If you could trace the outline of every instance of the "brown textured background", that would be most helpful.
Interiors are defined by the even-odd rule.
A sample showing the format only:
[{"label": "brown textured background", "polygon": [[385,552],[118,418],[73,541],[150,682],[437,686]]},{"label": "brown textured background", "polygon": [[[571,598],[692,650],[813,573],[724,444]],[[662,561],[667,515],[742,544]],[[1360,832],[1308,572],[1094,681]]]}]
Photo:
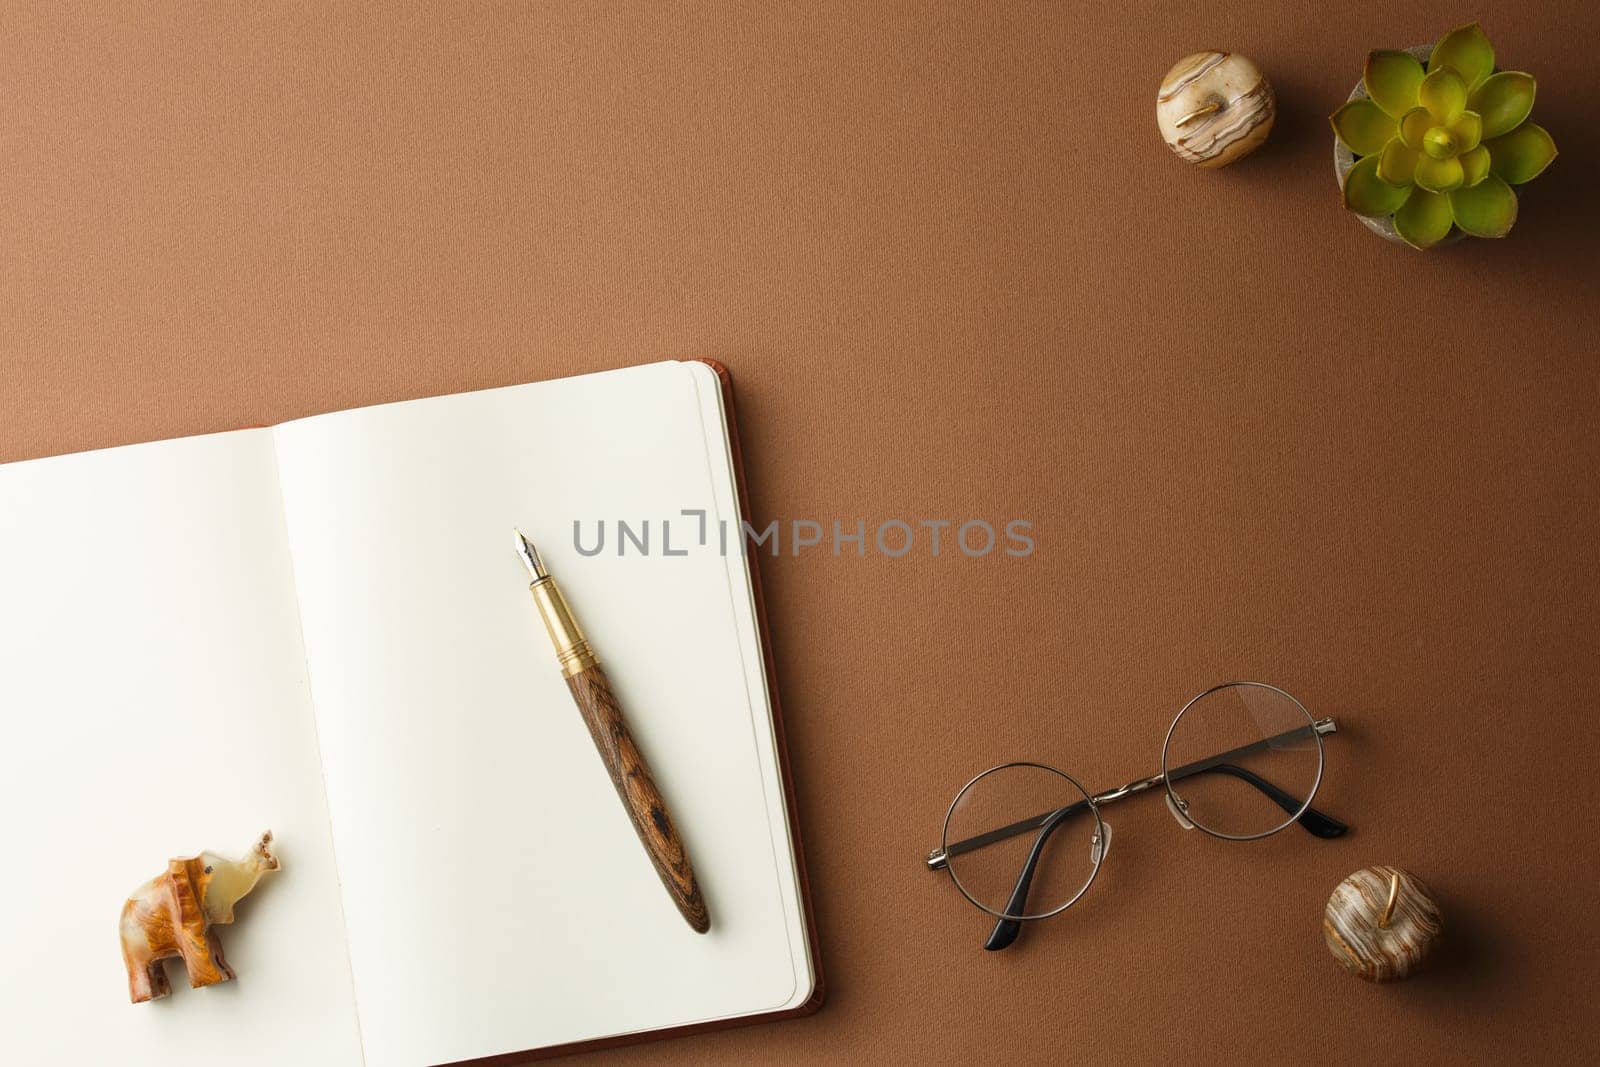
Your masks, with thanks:
[{"label": "brown textured background", "polygon": [[[1597,486],[1595,8],[1587,3],[1357,6],[1244,0],[1215,5],[630,5],[13,4],[0,13],[0,460],[277,421],[326,410],[677,357],[714,356],[733,370],[758,517],[1034,520],[1039,550],[1030,560],[787,558],[764,563],[831,996],[814,1018],[604,1054],[614,1062],[778,1060],[1288,1058],[1310,1061],[1560,1058],[1595,1044],[1596,928]],[[1333,844],[1292,833],[1244,846],[1183,834],[1153,798],[1111,809],[1118,846],[1089,899],[1000,956],[978,951],[985,926],[943,877],[919,869],[951,793],[972,771],[1010,756],[1056,761],[1100,788],[1154,769],[1167,717],[1195,690],[1238,675],[1275,681],[1341,721],[1322,800],[1357,829]],[[1380,242],[1339,209],[1325,115],[1345,97],[1370,46],[1422,43],[1472,16],[1482,19],[1505,64],[1532,70],[1562,157],[1530,190],[1512,238],[1421,255]],[[1320,943],[1322,902],[1343,874],[1373,861],[1411,867],[1442,895],[1454,942],[1433,975],[1387,989],[1346,978]],[[1233,48],[1260,61],[1280,92],[1279,128],[1258,155],[1220,174],[1186,168],[1157,140],[1152,96],[1169,63],[1198,47]]]}]

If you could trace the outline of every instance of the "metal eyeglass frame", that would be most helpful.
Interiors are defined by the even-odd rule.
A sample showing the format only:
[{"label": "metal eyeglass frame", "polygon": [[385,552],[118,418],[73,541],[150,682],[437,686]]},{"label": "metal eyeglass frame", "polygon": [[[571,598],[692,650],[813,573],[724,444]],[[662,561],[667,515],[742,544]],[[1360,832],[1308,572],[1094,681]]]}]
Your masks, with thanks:
[{"label": "metal eyeglass frame", "polygon": [[[1180,826],[1226,840],[1245,841],[1268,837],[1297,822],[1311,835],[1324,839],[1342,836],[1349,826],[1311,806],[1322,779],[1325,759],[1323,736],[1338,731],[1334,718],[1315,719],[1299,700],[1280,688],[1266,683],[1242,681],[1213,686],[1192,698],[1175,716],[1164,737],[1160,773],[1093,795],[1073,777],[1049,765],[1025,761],[1004,764],[987,769],[969,780],[956,795],[946,814],[940,845],[925,858],[928,869],[949,871],[953,883],[969,902],[999,920],[983,947],[990,952],[1006,948],[1018,938],[1022,922],[1053,917],[1075,904],[1091,887],[1109,850],[1111,830],[1101,817],[1099,806],[1164,785],[1167,807]],[[1202,699],[1221,690],[1241,686],[1259,687],[1284,697],[1304,714],[1308,724],[1176,767],[1167,763],[1174,731],[1186,712]],[[1033,767],[1055,774],[1069,782],[1085,799],[953,843],[949,841],[950,821],[966,792],[988,775],[1015,767]],[[1173,782],[1210,772],[1228,774],[1256,788],[1286,812],[1286,820],[1267,831],[1245,835],[1229,835],[1195,822],[1187,816],[1188,804],[1174,791]],[[1025,914],[1026,900],[1042,850],[1053,831],[1069,817],[1087,808],[1097,824],[1091,842],[1091,869],[1088,879],[1067,901],[1037,916]],[[1039,830],[1003,912],[990,907],[972,896],[949,865],[949,858],[1031,831]],[[1317,746],[1318,770],[1310,791],[1303,801],[1231,761],[1310,733]]]}]

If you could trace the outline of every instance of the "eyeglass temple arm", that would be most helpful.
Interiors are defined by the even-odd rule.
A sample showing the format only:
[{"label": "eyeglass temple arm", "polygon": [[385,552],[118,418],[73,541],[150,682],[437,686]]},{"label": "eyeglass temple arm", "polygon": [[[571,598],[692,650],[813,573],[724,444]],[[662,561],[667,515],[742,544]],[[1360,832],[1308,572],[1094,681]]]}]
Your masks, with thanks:
[{"label": "eyeglass temple arm", "polygon": [[[1057,810],[1046,821],[1035,839],[1004,910],[1006,914],[1016,915],[1025,913],[1027,896],[1042,852],[1052,833],[1073,815],[1088,808],[1088,802],[1081,801]],[[1000,919],[983,947],[992,952],[1008,947],[1020,933],[1020,921]]]},{"label": "eyeglass temple arm", "polygon": [[[1224,773],[1248,783],[1268,797],[1288,815],[1293,815],[1301,809],[1302,801],[1263,778],[1244,768],[1229,764],[1217,764],[1193,773]],[[1329,839],[1341,836],[1349,829],[1347,824],[1308,805],[1296,820],[1308,833],[1320,838]]]},{"label": "eyeglass temple arm", "polygon": [[[1209,757],[1169,770],[1166,775],[1173,780],[1179,780],[1223,763],[1232,763],[1237,759],[1303,736],[1307,733],[1305,726],[1294,729]],[[1336,722],[1331,717],[1314,721],[1311,729],[1317,735],[1326,735],[1337,732]],[[1153,780],[1156,784],[1160,784],[1161,776],[1157,774]],[[1289,811],[1295,810],[1300,805],[1296,803]]]},{"label": "eyeglass temple arm", "polygon": [[[949,858],[1041,827],[1055,812],[1051,810],[954,843],[929,853],[925,861],[930,870],[946,867]],[[1299,727],[1168,771],[1172,780],[1180,780],[1303,735],[1307,728]],[[1344,832],[1347,826],[1314,808],[1307,808],[1300,821],[1310,832],[1321,837],[1332,837]],[[1093,799],[1096,804],[1106,804],[1161,785],[1164,775],[1158,774],[1131,782],[1097,795]],[[1315,721],[1312,728],[1318,736],[1337,732],[1336,721],[1330,717]],[[1313,826],[1339,826],[1337,833],[1319,833]],[[1300,807],[1296,800],[1283,810],[1291,814]],[[1276,797],[1271,798],[1282,806],[1283,802]]]},{"label": "eyeglass temple arm", "polygon": [[[1027,898],[1039,858],[1050,835],[1071,815],[1086,808],[1087,804],[1081,801],[1060,809],[1047,818],[1027,857],[1004,911],[1009,915],[1025,915]],[[1173,775],[1184,778],[1203,773],[1224,773],[1254,786],[1288,814],[1294,814],[1301,806],[1301,801],[1253,772],[1231,764],[1212,763],[1210,759],[1178,769],[1186,773]],[[1320,838],[1336,838],[1347,831],[1348,825],[1308,806],[1297,820],[1307,831]],[[1004,949],[1014,942],[1020,933],[1021,922],[1013,919],[999,919],[984,946],[989,952]],[[1115,800],[1130,793],[1118,793]]]}]

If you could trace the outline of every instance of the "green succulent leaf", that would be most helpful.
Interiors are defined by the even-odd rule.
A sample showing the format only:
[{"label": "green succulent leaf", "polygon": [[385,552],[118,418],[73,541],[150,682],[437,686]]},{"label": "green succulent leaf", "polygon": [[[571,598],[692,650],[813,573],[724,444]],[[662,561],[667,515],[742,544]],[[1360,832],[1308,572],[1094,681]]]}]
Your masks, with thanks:
[{"label": "green succulent leaf", "polygon": [[1497,176],[1491,174],[1475,186],[1456,189],[1449,196],[1454,221],[1464,232],[1477,237],[1493,238],[1504,237],[1511,229],[1517,217],[1517,197],[1509,186]]},{"label": "green succulent leaf", "polygon": [[1469,151],[1464,153],[1458,157],[1463,169],[1464,178],[1463,185],[1467,187],[1475,186],[1489,174],[1491,169],[1491,152],[1486,146],[1480,145]]},{"label": "green succulent leaf", "polygon": [[1456,139],[1458,153],[1470,152],[1481,143],[1483,124],[1481,116],[1470,110],[1465,110],[1450,127],[1450,131]]},{"label": "green succulent leaf", "polygon": [[1365,66],[1363,82],[1369,97],[1387,114],[1397,119],[1418,103],[1418,88],[1425,75],[1421,62],[1407,53],[1393,50],[1378,50],[1370,53]]},{"label": "green succulent leaf", "polygon": [[1418,150],[1423,148],[1426,133],[1436,125],[1426,108],[1417,107],[1404,114],[1399,123],[1400,137],[1407,147]]},{"label": "green succulent leaf", "polygon": [[1370,155],[1360,159],[1346,176],[1343,192],[1345,206],[1359,215],[1378,218],[1390,216],[1404,204],[1412,191],[1411,187],[1402,187],[1389,184],[1377,177],[1378,156]]},{"label": "green succulent leaf", "polygon": [[1471,96],[1470,107],[1482,116],[1483,124],[1482,136],[1486,139],[1500,137],[1518,127],[1528,116],[1533,106],[1536,90],[1536,83],[1533,77],[1525,73],[1505,70],[1488,78]]},{"label": "green succulent leaf", "polygon": [[1394,216],[1394,225],[1397,233],[1410,245],[1422,251],[1430,248],[1448,235],[1453,224],[1452,208],[1448,195],[1416,189]]},{"label": "green succulent leaf", "polygon": [[1487,143],[1487,149],[1492,159],[1491,171],[1510,185],[1526,183],[1541,174],[1558,154],[1552,137],[1545,129],[1533,123],[1524,123],[1512,131]]},{"label": "green succulent leaf", "polygon": [[1388,184],[1398,186],[1408,186],[1414,183],[1414,175],[1421,156],[1419,152],[1406,146],[1397,136],[1387,144],[1379,155],[1379,160],[1376,172],[1377,177]]},{"label": "green succulent leaf", "polygon": [[1380,152],[1397,133],[1397,122],[1370,99],[1360,99],[1347,102],[1330,117],[1333,128],[1340,141],[1358,155],[1370,155]]},{"label": "green succulent leaf", "polygon": [[1417,102],[1427,109],[1437,125],[1448,125],[1454,122],[1466,107],[1468,97],[1466,81],[1452,68],[1445,67],[1431,72],[1421,82],[1417,91]]},{"label": "green succulent leaf", "polygon": [[1471,23],[1451,31],[1434,46],[1428,64],[1429,72],[1447,67],[1456,70],[1471,90],[1490,76],[1494,69],[1495,59],[1493,48],[1478,23]]},{"label": "green succulent leaf", "polygon": [[1448,192],[1463,185],[1465,178],[1463,164],[1456,158],[1436,159],[1423,155],[1419,157],[1414,177],[1416,185],[1424,189],[1435,192]]}]

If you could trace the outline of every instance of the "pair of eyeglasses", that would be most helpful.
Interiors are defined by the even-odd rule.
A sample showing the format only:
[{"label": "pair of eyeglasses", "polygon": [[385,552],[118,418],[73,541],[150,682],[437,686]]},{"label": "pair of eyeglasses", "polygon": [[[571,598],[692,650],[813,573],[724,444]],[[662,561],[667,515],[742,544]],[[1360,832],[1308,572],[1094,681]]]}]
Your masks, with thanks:
[{"label": "pair of eyeglasses", "polygon": [[998,920],[984,947],[993,952],[1014,943],[1024,922],[1051,917],[1071,907],[1089,890],[1109,851],[1112,829],[1101,815],[1102,806],[1164,785],[1168,809],[1180,826],[1226,840],[1245,841],[1267,837],[1295,823],[1317,838],[1338,838],[1348,826],[1311,806],[1325,770],[1323,736],[1337,732],[1333,718],[1316,719],[1294,696],[1263,682],[1230,682],[1199,693],[1176,714],[1163,741],[1160,773],[1091,796],[1075,778],[1049,765],[1030,762],[1007,763],[979,773],[958,792],[945,817],[940,847],[927,854],[928,869],[947,869],[958,890],[973,904]]}]

